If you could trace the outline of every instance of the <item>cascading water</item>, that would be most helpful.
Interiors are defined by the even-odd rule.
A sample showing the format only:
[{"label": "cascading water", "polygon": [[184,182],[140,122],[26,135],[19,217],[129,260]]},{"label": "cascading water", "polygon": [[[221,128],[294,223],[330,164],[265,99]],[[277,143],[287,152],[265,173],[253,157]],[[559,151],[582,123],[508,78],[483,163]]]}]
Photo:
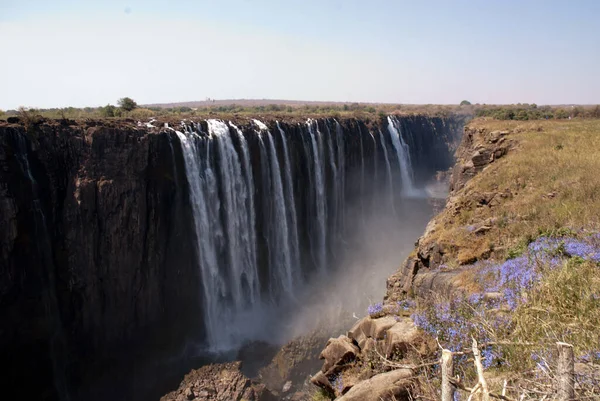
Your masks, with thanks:
[{"label": "cascading water", "polygon": [[326,223],[327,219],[326,215],[325,186],[323,174],[321,151],[318,145],[322,143],[320,139],[321,135],[315,120],[308,120],[307,125],[312,147],[312,158],[314,165],[313,169],[315,189],[314,187],[316,210],[316,218],[318,226],[316,234],[316,240],[317,244],[316,255],[317,268],[320,273],[325,272],[327,260],[327,251],[326,246],[327,242],[326,233]]},{"label": "cascading water", "polygon": [[[254,229],[253,193],[251,172],[248,168],[242,175],[242,164],[233,143],[229,127],[223,122],[215,120],[208,120],[209,138],[201,138],[193,132],[177,133],[182,145],[189,187],[198,246],[199,262],[203,291],[204,319],[208,344],[214,349],[234,347],[238,337],[236,320],[243,311],[251,310],[260,300],[260,286],[256,261],[256,247]],[[205,154],[202,158],[198,152],[202,141],[205,146]],[[244,167],[249,166],[249,157],[243,157]],[[218,169],[216,173],[213,163],[218,161]],[[246,146],[245,141],[240,141],[242,148]],[[216,158],[211,157],[213,148]],[[244,150],[241,155],[249,156]]]},{"label": "cascading water", "polygon": [[262,136],[266,136],[267,142],[267,147],[265,155],[269,162],[262,165],[266,170],[266,174],[270,174],[270,187],[264,188],[267,195],[272,194],[270,215],[268,216],[269,234],[268,247],[269,255],[270,281],[271,295],[275,302],[279,297],[280,290],[292,296],[294,291],[292,273],[292,258],[290,243],[290,231],[288,227],[286,206],[281,175],[282,171],[280,168],[273,138],[267,126],[258,120],[254,120],[260,130],[260,134],[259,138],[262,147],[264,145]]},{"label": "cascading water", "polygon": [[281,139],[283,152],[285,185],[285,206],[287,213],[287,223],[290,230],[289,237],[289,244],[292,274],[296,282],[300,277],[300,256],[296,208],[295,201],[291,169],[291,162],[285,133],[278,122],[276,123]]},{"label": "cascading water", "polygon": [[398,120],[395,117],[389,116],[387,117],[388,123],[388,131],[392,141],[392,143],[396,151],[398,161],[400,168],[402,191],[404,195],[409,196],[413,195],[415,192],[413,181],[413,177],[412,166],[410,162],[410,154],[407,146],[400,132],[399,124],[397,127]]},{"label": "cascading water", "polygon": [[[314,275],[325,278],[333,271],[329,264],[342,262],[335,252],[356,243],[356,222],[360,222],[364,229],[380,200],[374,187],[383,195],[385,208],[396,216],[395,182],[397,173],[402,183],[402,194],[410,195],[414,189],[408,148],[394,119],[387,118],[387,129],[398,160],[398,169],[391,165],[389,142],[380,129],[373,133],[365,126],[348,125],[355,134],[348,137],[343,126],[336,120],[310,120],[296,126],[301,134],[293,135],[278,123],[275,127],[279,135],[274,135],[266,124],[253,119],[254,130],[244,130],[233,124],[215,120],[207,120],[208,133],[201,132],[200,124],[177,133],[182,146],[193,216],[201,281],[203,314],[207,345],[213,350],[224,350],[239,347],[244,341],[262,338],[273,322],[276,311],[295,302],[295,295],[303,283]],[[349,209],[348,196],[354,197],[355,203]],[[374,200],[368,208],[363,199]],[[345,221],[350,216],[354,222],[350,225]],[[295,188],[299,178],[304,183]],[[367,178],[376,173],[382,177]]]},{"label": "cascading water", "polygon": [[337,149],[337,154],[338,178],[339,184],[338,189],[340,194],[337,198],[338,202],[336,206],[338,210],[338,220],[336,228],[343,242],[343,234],[346,230],[345,217],[345,202],[346,180],[346,176],[345,172],[346,166],[345,156],[344,137],[343,130],[338,121],[335,121],[335,137]]},{"label": "cascading water", "polygon": [[394,204],[394,187],[393,182],[392,171],[388,155],[387,147],[385,141],[385,139],[380,129],[378,132],[381,146],[384,157],[385,165],[386,163],[387,178],[389,199],[390,207],[395,215]]}]

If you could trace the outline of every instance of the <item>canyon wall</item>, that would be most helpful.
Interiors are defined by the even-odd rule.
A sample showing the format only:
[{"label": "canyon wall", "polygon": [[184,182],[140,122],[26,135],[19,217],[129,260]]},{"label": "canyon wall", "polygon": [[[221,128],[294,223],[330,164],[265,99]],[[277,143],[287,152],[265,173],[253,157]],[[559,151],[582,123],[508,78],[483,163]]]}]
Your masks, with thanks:
[{"label": "canyon wall", "polygon": [[[9,368],[0,381],[8,396],[28,391],[33,399],[101,399],[115,395],[94,390],[110,372],[121,372],[124,379],[140,360],[167,357],[186,344],[195,343],[214,348],[236,345],[245,338],[227,338],[253,313],[292,298],[293,291],[334,267],[338,248],[351,246],[351,228],[356,219],[368,219],[371,209],[394,207],[394,200],[404,194],[408,178],[415,187],[451,165],[453,148],[462,131],[460,120],[416,116],[388,118],[374,121],[321,119],[305,122],[239,121],[234,124],[214,120],[184,123],[180,126],[157,128],[151,124],[53,121],[1,123],[0,128],[0,345],[3,365]],[[234,326],[222,325],[225,313]]]}]

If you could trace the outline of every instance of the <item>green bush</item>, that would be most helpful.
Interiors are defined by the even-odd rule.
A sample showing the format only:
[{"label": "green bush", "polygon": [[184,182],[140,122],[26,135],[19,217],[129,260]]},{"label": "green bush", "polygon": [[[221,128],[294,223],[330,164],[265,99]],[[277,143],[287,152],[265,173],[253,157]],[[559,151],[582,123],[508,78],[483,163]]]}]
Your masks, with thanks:
[{"label": "green bush", "polygon": [[130,111],[134,110],[137,106],[137,103],[132,99],[128,97],[125,97],[120,99],[119,98],[118,103],[120,108],[125,111]]},{"label": "green bush", "polygon": [[102,107],[101,106],[100,111],[101,116],[106,117],[115,117],[116,107],[110,104],[108,104],[104,107]]}]

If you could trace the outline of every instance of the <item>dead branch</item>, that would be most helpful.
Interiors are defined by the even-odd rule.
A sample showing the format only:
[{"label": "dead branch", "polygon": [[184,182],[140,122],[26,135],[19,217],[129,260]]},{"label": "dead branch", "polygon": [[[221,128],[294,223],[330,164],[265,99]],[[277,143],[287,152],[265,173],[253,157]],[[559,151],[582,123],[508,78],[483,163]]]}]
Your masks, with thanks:
[{"label": "dead branch", "polygon": [[[468,392],[473,392],[473,388],[470,388],[466,386],[458,379],[451,378],[450,380],[451,384],[457,388],[458,389]],[[506,396],[505,396],[491,392],[489,395],[490,397],[498,399],[505,401],[518,401],[514,399]]]}]

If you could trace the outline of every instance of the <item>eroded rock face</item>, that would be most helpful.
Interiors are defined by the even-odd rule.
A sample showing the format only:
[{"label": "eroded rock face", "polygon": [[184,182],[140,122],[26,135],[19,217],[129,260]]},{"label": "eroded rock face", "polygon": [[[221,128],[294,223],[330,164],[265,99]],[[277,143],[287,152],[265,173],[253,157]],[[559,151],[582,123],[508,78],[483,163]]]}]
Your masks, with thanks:
[{"label": "eroded rock face", "polygon": [[135,352],[145,352],[150,341],[153,349],[167,348],[193,333],[199,305],[194,257],[181,239],[191,236],[185,190],[186,184],[180,149],[172,134],[151,134],[126,124],[117,127],[85,125],[68,126],[47,123],[32,127],[0,125],[0,314],[0,348],[3,360],[10,368],[0,379],[0,384],[9,393],[30,387],[31,377],[36,377],[35,398],[52,398],[61,393],[77,398],[79,388],[95,379],[103,360],[118,360],[123,371],[131,371]]},{"label": "eroded rock face", "polygon": [[193,370],[186,375],[179,388],[161,398],[161,401],[206,401],[210,400],[217,401],[265,401],[276,400],[276,398],[268,391],[264,385],[254,382],[242,374],[240,370],[240,362],[231,362],[231,363],[207,365],[197,370]]},{"label": "eroded rock face", "polygon": [[[507,154],[514,145],[514,141],[510,139],[509,131],[489,131],[483,128],[466,127],[460,144],[456,152],[456,162],[453,168],[449,182],[450,190],[446,206],[447,211],[459,210],[465,201],[480,206],[494,207],[504,199],[508,198],[512,195],[506,192],[474,193],[460,199],[457,194],[464,188],[467,182],[489,165]],[[408,258],[404,262],[398,271],[388,278],[387,285],[386,299],[392,301],[403,299],[408,293],[426,296],[430,291],[446,293],[455,289],[455,279],[460,271],[448,272],[438,270],[444,263],[448,251],[443,244],[435,240],[435,233],[444,228],[435,216],[428,225],[424,233],[417,242],[415,252]],[[493,226],[494,221],[486,221],[476,226],[468,228],[476,235],[484,233]],[[467,264],[473,262],[473,255],[457,255],[458,263]],[[476,256],[483,257],[490,256],[483,253]]]}]

